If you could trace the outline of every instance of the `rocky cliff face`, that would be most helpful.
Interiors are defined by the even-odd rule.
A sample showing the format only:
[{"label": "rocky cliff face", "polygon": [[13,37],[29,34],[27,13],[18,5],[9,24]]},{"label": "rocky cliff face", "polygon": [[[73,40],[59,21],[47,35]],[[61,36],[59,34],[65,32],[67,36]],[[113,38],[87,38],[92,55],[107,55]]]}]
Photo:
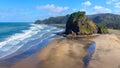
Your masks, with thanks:
[{"label": "rocky cliff face", "polygon": [[82,35],[81,34],[85,35],[94,34],[92,33],[97,33],[98,32],[98,28],[95,23],[94,23],[90,20],[86,18],[85,12],[81,11],[73,13],[72,13],[68,19],[67,23],[66,24],[66,29],[65,33],[68,34],[76,33],[74,34],[78,35]]}]

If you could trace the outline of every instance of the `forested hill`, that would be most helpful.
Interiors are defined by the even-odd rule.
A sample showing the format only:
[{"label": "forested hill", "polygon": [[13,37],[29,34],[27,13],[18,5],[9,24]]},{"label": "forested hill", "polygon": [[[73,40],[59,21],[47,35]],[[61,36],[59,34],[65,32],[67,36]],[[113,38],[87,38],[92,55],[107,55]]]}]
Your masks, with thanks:
[{"label": "forested hill", "polygon": [[[113,14],[107,13],[105,14],[99,14],[91,15],[87,15],[87,18],[91,20],[97,24],[100,25],[104,25],[108,27],[108,28],[119,29],[120,29],[120,15]],[[40,23],[45,24],[66,24],[67,21],[69,17],[69,15],[65,15],[67,16],[63,16],[51,17],[47,19],[43,20],[38,20],[34,23],[38,24],[42,24]]]},{"label": "forested hill", "polygon": [[120,15],[112,14],[106,13],[108,14],[100,14],[92,15],[88,15],[87,17],[97,24],[104,25],[108,27],[108,28],[119,29],[120,29]]},{"label": "forested hill", "polygon": [[65,15],[67,16],[63,16],[51,17],[47,19],[42,20],[38,20],[34,23],[37,24],[65,24],[67,21],[69,17],[69,15]]}]

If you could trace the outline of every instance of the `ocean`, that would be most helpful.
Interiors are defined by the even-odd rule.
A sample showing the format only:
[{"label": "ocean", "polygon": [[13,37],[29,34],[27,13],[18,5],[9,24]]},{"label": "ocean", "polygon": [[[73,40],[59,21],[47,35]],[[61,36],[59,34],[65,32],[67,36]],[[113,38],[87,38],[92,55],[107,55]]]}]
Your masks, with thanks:
[{"label": "ocean", "polygon": [[32,53],[36,51],[37,50],[38,50],[46,44],[51,40],[51,37],[55,36],[55,33],[64,31],[64,29],[59,28],[48,25],[41,24],[41,25],[36,24],[24,23],[19,23],[15,22],[17,23],[0,23],[0,59],[12,54],[18,51],[18,54],[17,52],[16,57],[19,53],[19,55],[25,53],[32,51]]}]

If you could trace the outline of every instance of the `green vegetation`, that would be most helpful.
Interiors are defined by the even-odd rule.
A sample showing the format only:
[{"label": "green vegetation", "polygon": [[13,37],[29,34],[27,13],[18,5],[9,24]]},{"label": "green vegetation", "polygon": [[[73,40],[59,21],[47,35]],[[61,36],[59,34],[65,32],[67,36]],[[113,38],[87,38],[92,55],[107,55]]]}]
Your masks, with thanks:
[{"label": "green vegetation", "polygon": [[99,14],[86,16],[97,24],[100,25],[104,25],[109,28],[116,29],[120,29],[120,15],[112,14],[106,13],[108,14]]},{"label": "green vegetation", "polygon": [[108,31],[107,27],[103,25],[99,25],[98,28],[98,33],[104,34],[108,33]]},{"label": "green vegetation", "polygon": [[71,14],[66,24],[66,29],[65,33],[68,34],[72,34],[73,32],[77,35],[81,35],[81,34],[85,35],[94,34],[92,33],[97,33],[97,26],[94,24],[96,23],[94,23],[88,19],[86,18],[85,13],[86,12],[81,11],[83,12],[76,12]]},{"label": "green vegetation", "polygon": [[55,17],[51,17],[47,19],[43,20],[38,20],[34,23],[37,24],[65,24],[69,17],[69,15],[65,15],[67,16],[61,16]]},{"label": "green vegetation", "polygon": [[[104,25],[109,28],[114,29],[120,29],[120,15],[110,14],[106,13],[108,14],[101,14],[91,15],[87,15],[86,17],[94,22],[98,25]],[[65,16],[51,17],[47,19],[43,20],[38,20],[34,23],[38,24],[42,24],[40,23],[45,24],[66,24],[67,21],[70,16],[71,15],[67,15]],[[75,20],[78,18],[77,16]],[[84,27],[84,26],[83,25],[83,27]]]}]

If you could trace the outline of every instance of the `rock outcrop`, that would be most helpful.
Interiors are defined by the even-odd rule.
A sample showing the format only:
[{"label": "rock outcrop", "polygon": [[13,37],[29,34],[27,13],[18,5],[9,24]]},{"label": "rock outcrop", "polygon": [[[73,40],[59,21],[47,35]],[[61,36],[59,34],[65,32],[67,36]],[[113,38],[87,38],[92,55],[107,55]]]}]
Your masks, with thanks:
[{"label": "rock outcrop", "polygon": [[65,34],[72,34],[73,32],[77,34],[75,35],[88,35],[93,34],[98,32],[98,28],[95,23],[94,24],[91,20],[87,19],[84,11],[80,11],[78,12],[72,13],[68,19],[67,24],[66,22],[66,27]]}]

